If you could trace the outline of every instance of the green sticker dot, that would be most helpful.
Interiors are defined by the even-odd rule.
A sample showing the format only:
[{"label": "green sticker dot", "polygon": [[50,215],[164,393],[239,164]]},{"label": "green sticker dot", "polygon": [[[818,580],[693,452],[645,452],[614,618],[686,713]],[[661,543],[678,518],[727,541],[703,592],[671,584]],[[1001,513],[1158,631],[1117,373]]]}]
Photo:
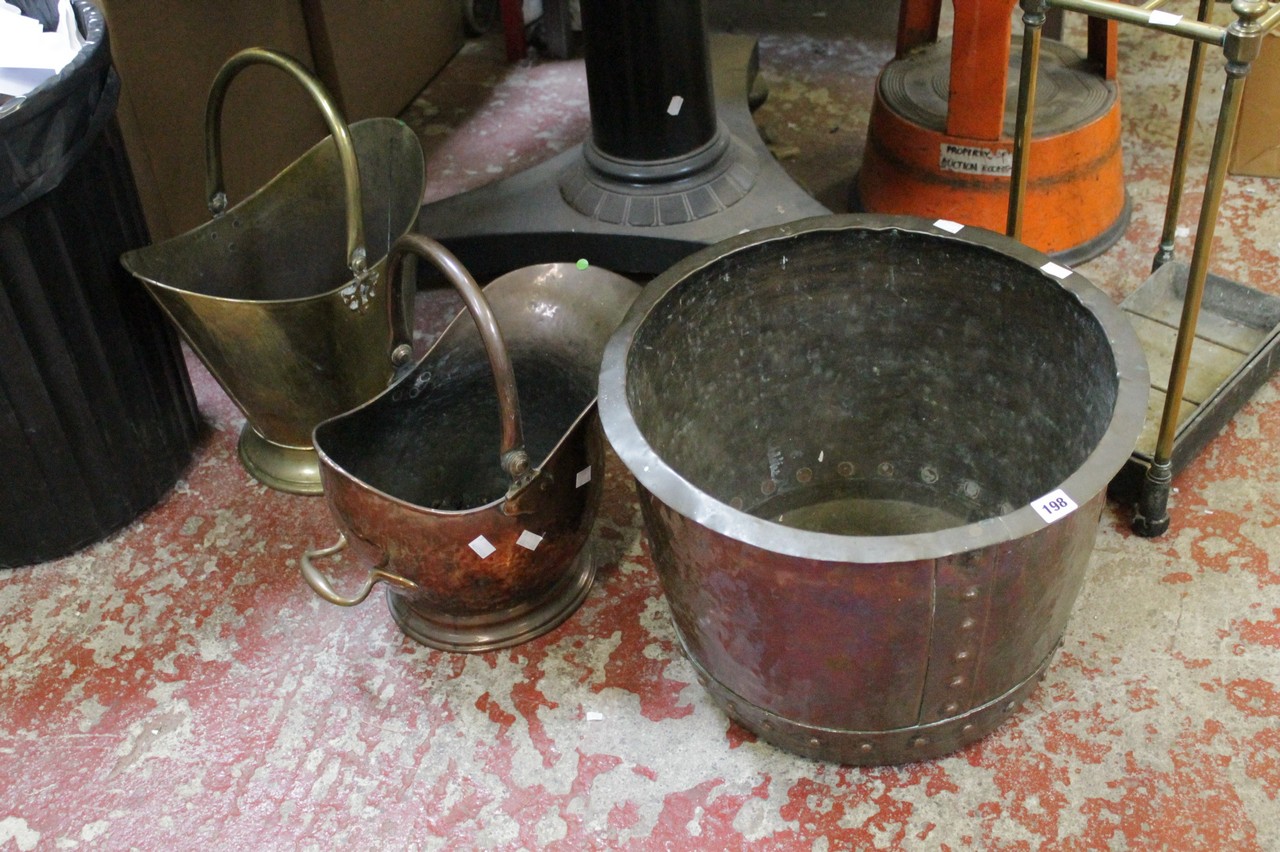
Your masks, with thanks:
[{"label": "green sticker dot", "polygon": [[580,270],[584,270],[588,268],[589,262],[585,259],[579,259],[576,264],[577,268]]}]

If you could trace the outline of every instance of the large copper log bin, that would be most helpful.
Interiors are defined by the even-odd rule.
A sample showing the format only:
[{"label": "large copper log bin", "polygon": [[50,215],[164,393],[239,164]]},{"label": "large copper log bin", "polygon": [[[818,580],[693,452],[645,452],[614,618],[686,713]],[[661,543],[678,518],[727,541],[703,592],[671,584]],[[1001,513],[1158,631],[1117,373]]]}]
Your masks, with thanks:
[{"label": "large copper log bin", "polygon": [[897,763],[943,755],[984,736],[1021,703],[1042,676],[1061,637],[1086,571],[1107,486],[1133,449],[1145,416],[1148,372],[1139,342],[1115,305],[1081,276],[1006,237],[952,223],[883,216],[836,216],[744,234],[691,256],[649,284],[605,349],[598,404],[607,437],[638,482],[648,537],[681,642],[701,681],[725,712],[766,740],[799,754],[851,764]]}]

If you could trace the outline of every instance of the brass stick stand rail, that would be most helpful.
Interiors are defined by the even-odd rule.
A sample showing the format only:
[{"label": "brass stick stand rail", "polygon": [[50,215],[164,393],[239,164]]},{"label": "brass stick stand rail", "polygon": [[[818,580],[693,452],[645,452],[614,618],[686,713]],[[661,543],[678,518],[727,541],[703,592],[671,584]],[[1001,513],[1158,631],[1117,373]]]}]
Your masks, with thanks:
[{"label": "brass stick stand rail", "polygon": [[1197,21],[1159,11],[1165,0],[1153,0],[1137,7],[1107,0],[1021,0],[1024,28],[1007,233],[1016,238],[1020,235],[1028,176],[1040,42],[1047,9],[1056,8],[1135,25],[1193,40],[1193,46],[1161,243],[1153,264],[1156,269],[1172,258],[1173,244],[1204,62],[1203,45],[1220,45],[1226,59],[1226,77],[1193,251],[1155,451],[1142,483],[1132,527],[1138,534],[1151,537],[1161,535],[1169,527],[1168,501],[1172,477],[1171,461],[1179,420],[1179,412],[1206,283],[1212,242],[1224,186],[1227,164],[1238,122],[1243,83],[1259,53],[1263,36],[1280,22],[1280,5],[1263,0],[1232,0],[1231,9],[1237,19],[1224,27],[1209,22],[1213,0],[1201,0]]}]

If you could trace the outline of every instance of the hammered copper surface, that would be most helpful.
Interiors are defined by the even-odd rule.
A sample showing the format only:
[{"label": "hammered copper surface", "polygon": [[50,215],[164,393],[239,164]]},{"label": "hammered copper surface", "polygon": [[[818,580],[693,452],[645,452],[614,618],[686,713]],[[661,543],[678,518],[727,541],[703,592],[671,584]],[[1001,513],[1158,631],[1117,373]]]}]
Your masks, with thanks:
[{"label": "hammered copper surface", "polygon": [[[426,634],[414,638],[460,650],[488,649],[504,636],[528,638],[529,611],[558,605],[548,598],[561,594],[580,603],[581,595],[561,583],[590,532],[602,484],[603,450],[595,409],[595,380],[602,347],[639,289],[633,282],[600,270],[551,263],[507,274],[483,289],[513,367],[524,445],[533,468],[514,480],[504,468],[506,417],[495,391],[495,377],[472,316],[462,313],[416,366],[371,403],[320,425],[315,432],[328,506],[359,558],[407,581],[390,591],[424,623],[462,634],[445,640]],[[468,640],[467,619],[477,626]]]},{"label": "hammered copper surface", "polygon": [[[601,412],[607,435],[639,484],[645,524],[681,642],[726,710],[765,738],[808,755],[848,763],[898,763],[945,754],[988,733],[1003,716],[973,711],[1025,694],[1063,634],[1088,563],[1107,484],[1133,448],[1145,414],[1147,372],[1141,347],[1116,306],[1078,275],[1054,275],[1048,258],[997,234],[903,217],[849,216],[815,219],[741,236],[688,259],[649,284],[606,351],[601,383]],[[1033,507],[1060,500],[1074,509],[1044,517]]]}]

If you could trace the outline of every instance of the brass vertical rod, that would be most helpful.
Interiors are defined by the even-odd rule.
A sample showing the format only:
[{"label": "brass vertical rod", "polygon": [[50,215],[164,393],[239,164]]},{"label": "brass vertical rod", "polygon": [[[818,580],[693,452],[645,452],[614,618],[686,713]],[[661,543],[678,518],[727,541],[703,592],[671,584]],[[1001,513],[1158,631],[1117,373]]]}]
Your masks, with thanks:
[{"label": "brass vertical rod", "polygon": [[[1152,263],[1152,273],[1174,258],[1177,227],[1185,185],[1188,157],[1194,130],[1205,61],[1205,48],[1202,42],[1193,40],[1192,45],[1183,103],[1166,206],[1164,223],[1159,246]],[[1199,9],[1198,20],[1205,23],[1211,22],[1214,0],[1201,0]]]},{"label": "brass vertical rod", "polygon": [[1169,526],[1168,500],[1172,478],[1172,456],[1191,353],[1206,282],[1213,238],[1225,182],[1228,158],[1235,138],[1245,78],[1258,51],[1263,33],[1257,21],[1269,4],[1260,0],[1234,0],[1231,7],[1238,17],[1227,29],[1223,47],[1227,59],[1226,77],[1205,187],[1179,327],[1174,349],[1155,452],[1144,479],[1133,524],[1134,532],[1149,537],[1161,535]]},{"label": "brass vertical rod", "polygon": [[1203,294],[1218,212],[1224,187],[1227,163],[1235,133],[1244,78],[1243,72],[1229,63],[1219,117],[1191,263],[1177,341],[1175,347],[1159,436],[1154,458],[1158,461],[1167,461],[1171,458],[1181,397],[1185,387],[1187,369]]},{"label": "brass vertical rod", "polygon": [[1047,0],[1022,0],[1024,29],[1022,43],[1018,97],[1006,232],[1009,237],[1020,241],[1028,180],[1029,165],[1042,30],[1046,18]]}]

